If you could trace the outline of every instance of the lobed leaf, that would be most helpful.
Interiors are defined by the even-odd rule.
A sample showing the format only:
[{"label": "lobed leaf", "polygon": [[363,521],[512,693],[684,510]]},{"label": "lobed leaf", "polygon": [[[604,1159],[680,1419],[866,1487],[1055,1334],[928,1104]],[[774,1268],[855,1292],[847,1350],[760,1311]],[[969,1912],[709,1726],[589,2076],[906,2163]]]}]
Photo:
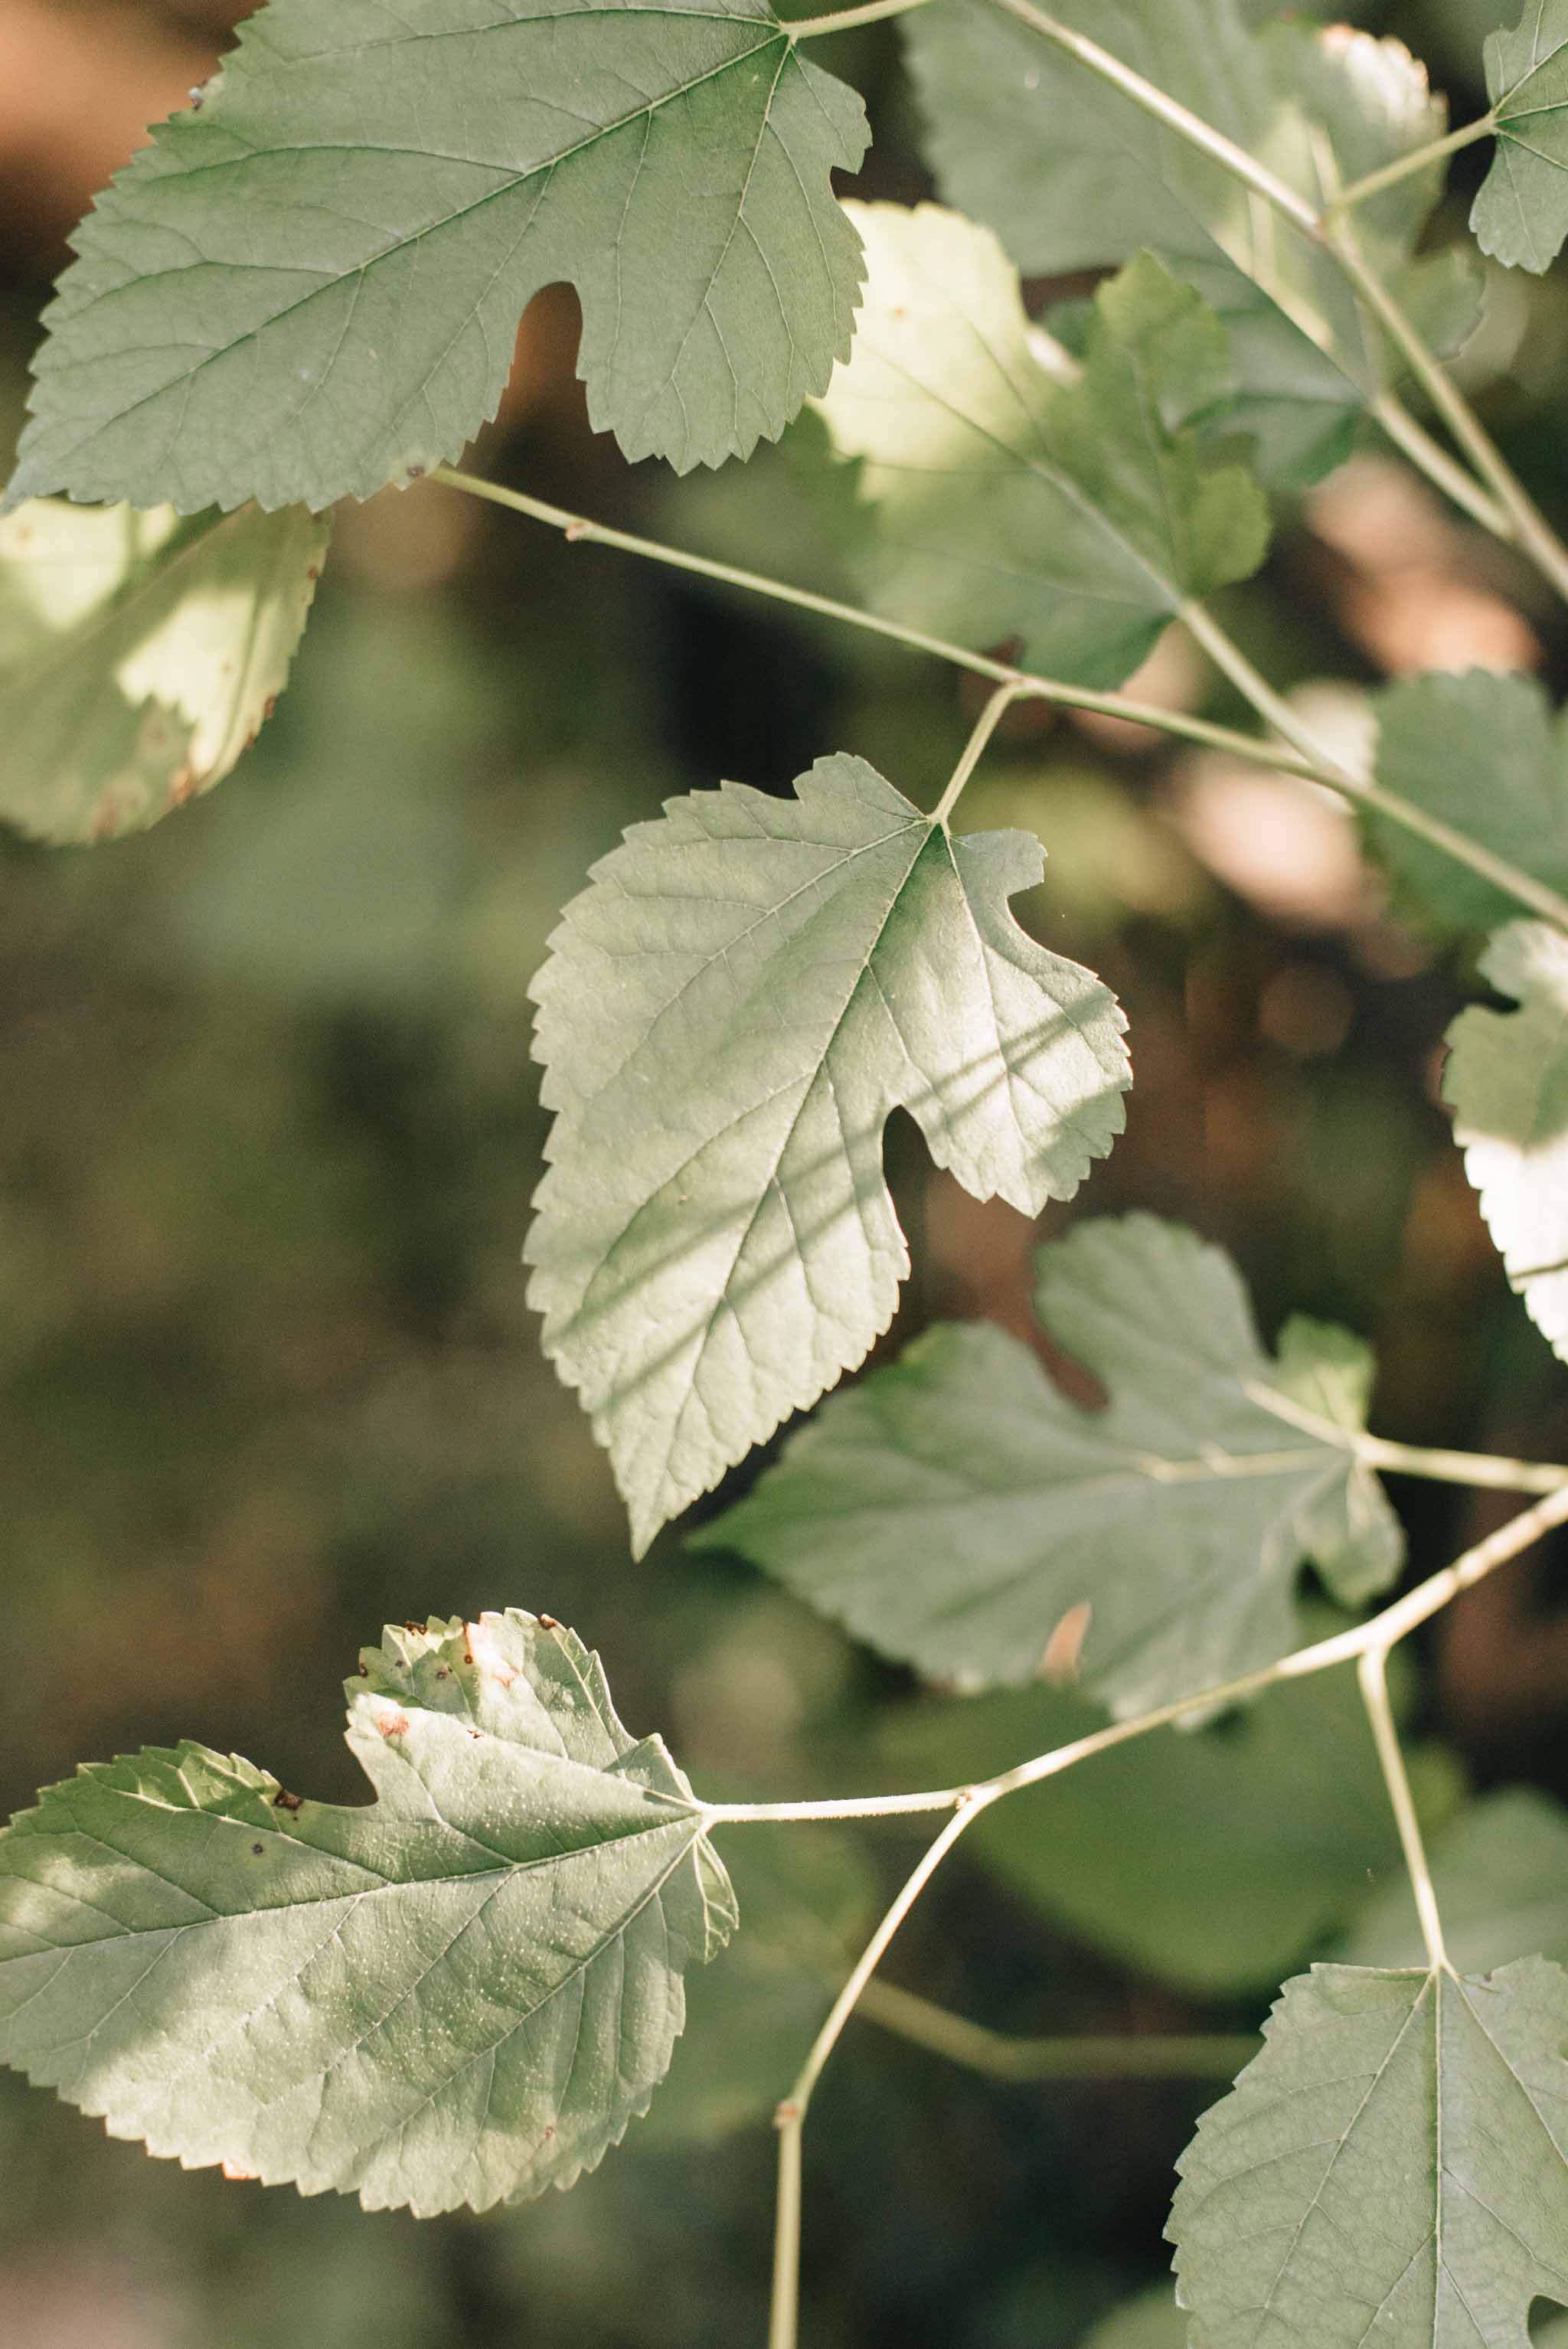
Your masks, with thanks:
[{"label": "lobed leaf", "polygon": [[[1377,697],[1377,781],[1532,876],[1558,889],[1568,889],[1568,720],[1557,716],[1539,684],[1526,677],[1475,670],[1460,675],[1433,672],[1399,681]],[[1405,828],[1374,814],[1366,820],[1371,842],[1403,889],[1423,908],[1455,926],[1491,926],[1518,914],[1519,901]]]},{"label": "lobed leaf", "polygon": [[843,755],[821,759],[783,800],[736,784],[668,802],[663,821],[634,826],[567,909],[534,990],[546,1105],[557,1112],[527,1251],[546,1350],[582,1394],[628,1504],[639,1554],[661,1525],[864,1355],[892,1318],[908,1256],[882,1172],[882,1130],[897,1106],[915,1116],[934,1157],[979,1198],[1000,1195],[1026,1215],[1071,1194],[1121,1128],[1129,1073],[1119,1009],[1093,974],[1037,947],[1010,918],[1006,899],[1040,877],[1039,844],[1018,832],[950,836],[861,761]]},{"label": "lobed leaf", "polygon": [[294,505],[270,516],[251,506],[227,518],[210,514],[183,526],[170,507],[139,513],[128,507],[80,510],[58,501],[36,501],[0,520],[0,819],[55,843],[96,842],[145,827],[228,775],[271,711],[303,634],[330,536],[330,523]]},{"label": "lobed leaf", "polygon": [[1226,2097],[1205,2115],[1182,2160],[1170,2231],[1192,2349],[1252,2349],[1309,2340],[1315,2349],[1362,2349],[1372,2338],[1392,2349],[1528,2349],[1531,2302],[1568,2293],[1568,1975],[1535,1957],[1483,1978],[1321,1966],[1287,1983],[1265,2029],[1265,2045]]},{"label": "lobed leaf", "polygon": [[1015,269],[990,231],[936,206],[849,205],[865,245],[870,274],[853,350],[819,404],[840,453],[862,459],[861,491],[877,509],[871,587],[880,607],[923,627],[984,647],[1017,635],[1043,667],[1078,682],[1114,687],[1136,667],[1185,599],[1252,574],[1267,549],[1268,507],[1247,472],[1206,460],[1191,427],[1224,403],[1230,386],[1226,335],[1198,297],[1147,256],[1133,262],[1094,304],[1082,370],[1030,328]]},{"label": "lobed leaf", "polygon": [[348,1742],[376,1789],[376,1802],[357,1810],[298,1798],[250,1764],[191,1744],[84,1767],[0,1836],[0,2057],[155,2153],[315,2191],[356,2191],[366,2209],[406,2205],[418,2214],[524,2199],[591,2169],[649,2103],[684,2022],[682,1972],[721,1945],[737,1920],[727,1879],[703,1832],[704,1813],[658,1738],[634,1741],[616,1718],[597,1658],[553,1621],[511,1611],[388,1633],[350,1684]]},{"label": "lobed leaf", "polygon": [[[1234,426],[1253,437],[1264,478],[1282,489],[1306,484],[1347,453],[1356,419],[1403,366],[1367,321],[1332,260],[1272,215],[1222,168],[1168,132],[1132,101],[985,0],[957,0],[912,16],[904,29],[932,162],[944,195],[997,231],[1025,276],[1046,276],[1119,263],[1146,246],[1201,293],[1228,327],[1238,393]],[[1334,27],[1273,23],[1252,29],[1233,0],[1056,0],[1054,16],[1099,43],[1321,205],[1344,185],[1439,138],[1447,118],[1421,67],[1399,43]],[[1480,308],[1476,274],[1447,254],[1412,259],[1422,226],[1442,187],[1441,165],[1413,174],[1356,212],[1366,251],[1439,350],[1456,349],[1472,329]]]},{"label": "lobed leaf", "polygon": [[378,0],[336,0],[325,25],[316,0],[273,0],[251,18],[198,110],[164,124],[81,225],[47,325],[12,498],[63,491],[80,501],[326,506],[454,456],[498,407],[523,307],[542,285],[570,280],[583,305],[581,367],[594,427],[614,429],[628,457],[664,456],[681,470],[741,454],[779,432],[848,348],[860,275],[857,241],[831,194],[830,171],[856,169],[867,145],[863,109],[856,95],[802,58],[766,0],[431,0],[412,21]]},{"label": "lobed leaf", "polygon": [[695,1537],[697,1547],[734,1547],[875,1647],[933,1677],[970,1687],[1022,1682],[1053,1668],[1054,1642],[1068,1632],[1083,1689],[1130,1715],[1247,1671],[1296,1645],[1294,1587],[1305,1554],[1346,1602],[1387,1586],[1402,1557],[1398,1523],[1350,1441],[1363,1423],[1371,1358],[1347,1333],[1297,1319],[1286,1327],[1277,1361],[1261,1349],[1240,1279],[1228,1257],[1181,1226],[1137,1215],[1089,1222],[1039,1253],[1037,1303],[1043,1325],[1109,1389],[1109,1404],[1097,1413],[1068,1401],[1023,1344],[987,1323],[937,1327],[821,1413],[741,1502]]},{"label": "lobed leaf", "polygon": [[1493,161],[1471,207],[1470,225],[1483,250],[1504,264],[1540,274],[1549,266],[1568,235],[1568,6],[1563,0],[1528,0],[1517,25],[1491,31],[1484,45],[1485,68],[1496,140]]},{"label": "lobed leaf", "polygon": [[1568,1361],[1568,938],[1542,923],[1515,922],[1494,934],[1480,962],[1481,974],[1501,994],[1516,999],[1519,1008],[1511,1014],[1472,1005],[1449,1026],[1442,1094],[1455,1111],[1454,1136],[1465,1152],[1466,1169],[1511,1280],[1532,1317],[1558,1354]]}]

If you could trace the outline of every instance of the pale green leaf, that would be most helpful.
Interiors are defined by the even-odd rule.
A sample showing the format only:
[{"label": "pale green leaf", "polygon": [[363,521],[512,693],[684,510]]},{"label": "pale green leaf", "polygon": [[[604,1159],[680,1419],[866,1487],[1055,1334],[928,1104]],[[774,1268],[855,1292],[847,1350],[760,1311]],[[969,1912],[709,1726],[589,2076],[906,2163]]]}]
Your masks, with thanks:
[{"label": "pale green leaf", "polygon": [[1265,2030],[1265,2045],[1227,2097],[1206,2113],[1185,2156],[1171,2218],[1180,2302],[1190,2313],[1191,2349],[1527,2349],[1532,2300],[1568,2295],[1568,1975],[1535,1957],[1483,1978],[1323,1966],[1287,1983]]},{"label": "pale green leaf", "polygon": [[1501,262],[1539,274],[1548,267],[1568,235],[1568,0],[1528,0],[1517,26],[1490,32],[1484,48],[1487,87],[1497,135],[1493,160],[1472,207],[1470,225],[1483,250]]},{"label": "pale green leaf", "polygon": [[634,1742],[617,1721],[597,1659],[554,1622],[513,1611],[389,1633],[350,1683],[348,1741],[377,1791],[374,1804],[355,1809],[298,1799],[253,1765],[191,1744],[82,1768],[0,1836],[0,2056],[155,2153],[317,2190],[356,2190],[367,2209],[405,2204],[418,2213],[522,2199],[591,2169],[650,2102],[683,2023],[682,1971],[714,1953],[736,1922],[729,1884],[703,1832],[704,1814],[657,1737]]},{"label": "pale green leaf", "polygon": [[[1475,670],[1460,675],[1432,672],[1398,682],[1379,695],[1373,705],[1378,719],[1377,780],[1384,786],[1553,888],[1568,889],[1568,722],[1558,719],[1539,684],[1527,677]],[[1455,926],[1491,926],[1518,914],[1518,901],[1404,827],[1375,815],[1367,819],[1368,836],[1402,888],[1421,909]]]},{"label": "pale green leaf", "polygon": [[[1265,1991],[1301,1961],[1327,1951],[1371,1888],[1391,1887],[1404,1876],[1398,1835],[1352,1673],[1327,1671],[1276,1684],[1245,1708],[1198,1731],[1170,1729],[1128,1742],[986,1810],[965,1842],[1009,1889],[1120,1964],[1194,1998],[1212,2000]],[[967,1700],[934,1699],[892,1713],[874,1759],[898,1787],[970,1783],[1104,1727],[1104,1713],[1067,1692],[1041,1687]],[[1455,1799],[1454,1772],[1439,1748],[1417,1747],[1410,1756],[1423,1821],[1439,1826]],[[1345,1619],[1315,1609],[1304,1629],[1312,1637],[1343,1626]]]},{"label": "pale green leaf", "polygon": [[1001,1196],[1026,1215],[1071,1194],[1121,1128],[1129,1071],[1119,1007],[1093,974],[1039,947],[1013,922],[1006,900],[1040,879],[1040,846],[1018,832],[950,836],[859,759],[821,759],[783,799],[735,784],[669,802],[664,820],[634,827],[566,911],[535,988],[546,1104],[557,1112],[528,1249],[546,1350],[584,1400],[630,1507],[635,1547],[865,1353],[891,1319],[909,1258],[882,1172],[882,1129],[895,1107],[912,1112],[935,1159],[977,1197]]},{"label": "pale green leaf", "polygon": [[[1524,1956],[1541,1953],[1560,1963],[1568,1959],[1568,1816],[1562,1806],[1536,1789],[1519,1786],[1487,1795],[1468,1805],[1429,1845],[1430,1867],[1450,1961],[1460,1972],[1480,1973]],[[1425,1951],[1408,1879],[1396,1878],[1367,1904],[1338,1956],[1346,1963],[1388,1967],[1418,1965]]]},{"label": "pale green leaf", "polygon": [[296,506],[268,516],[253,508],[182,525],[173,510],[81,509],[53,500],[28,502],[0,521],[0,819],[56,843],[98,841],[143,828],[228,775],[272,709],[302,636],[329,539],[330,523]]},{"label": "pale green leaf", "polygon": [[49,316],[14,495],[65,491],[79,500],[324,506],[455,456],[500,399],[522,308],[542,285],[571,280],[583,305],[580,365],[594,426],[614,430],[627,456],[713,464],[777,435],[849,347],[860,269],[857,243],[831,192],[831,170],[857,168],[867,140],[860,98],[801,57],[766,0],[608,5],[606,0],[431,0],[413,22],[377,1],[274,0],[251,18],[199,110],[166,124],[97,202]]},{"label": "pale green leaf", "polygon": [[1250,575],[1265,553],[1270,521],[1261,492],[1243,470],[1205,460],[1189,427],[1222,405],[1230,387],[1225,332],[1195,295],[1145,255],[1102,290],[1093,309],[1082,368],[1029,328],[1016,271],[991,232],[938,206],[850,205],[867,251],[869,283],[851,355],[820,405],[840,453],[862,459],[861,490],[877,508],[872,588],[880,607],[923,627],[982,646],[1018,636],[1040,667],[1079,682],[1117,685],[1140,663],[1185,598]]},{"label": "pale green leaf", "polygon": [[[1259,203],[1231,174],[1167,131],[1135,104],[986,0],[947,0],[908,19],[905,36],[940,190],[962,209],[995,228],[1026,277],[1117,264],[1146,246],[1196,288],[1228,326],[1238,394],[1233,423],[1254,437],[1264,478],[1285,487],[1313,480],[1346,451],[1354,420],[1400,365],[1366,320],[1334,264]],[[1090,37],[1270,167],[1313,202],[1442,135],[1447,115],[1420,67],[1398,42],[1293,23],[1250,29],[1233,0],[1058,0],[1057,18]],[[1367,254],[1443,347],[1457,347],[1476,322],[1478,285],[1444,255],[1410,259],[1442,181],[1434,166],[1357,209]]]},{"label": "pale green leaf", "polygon": [[1482,976],[1520,1007],[1511,1013],[1474,1005],[1460,1014],[1449,1030],[1442,1092],[1455,1112],[1454,1135],[1465,1153],[1466,1169],[1514,1289],[1555,1350],[1568,1360],[1568,938],[1542,923],[1515,922],[1494,934],[1480,962]]},{"label": "pale green leaf", "polygon": [[1357,1600],[1387,1585],[1402,1557],[1397,1520],[1351,1447],[1370,1370],[1364,1348],[1344,1332],[1293,1322],[1275,1362],[1260,1347],[1243,1286],[1229,1258],[1182,1227],[1138,1215],[1088,1222],[1040,1253],[1037,1303],[1044,1327],[1108,1387],[1109,1407],[1091,1412],[1068,1400],[1022,1343],[987,1323],[938,1326],[799,1432],[749,1495],[696,1538],[737,1548],[874,1646],[941,1680],[972,1686],[1026,1682],[1040,1673],[1057,1627],[1076,1615],[1076,1670],[1086,1691],[1131,1714],[1270,1662],[1297,1642],[1294,1589],[1303,1556],[1311,1554],[1339,1597]]}]

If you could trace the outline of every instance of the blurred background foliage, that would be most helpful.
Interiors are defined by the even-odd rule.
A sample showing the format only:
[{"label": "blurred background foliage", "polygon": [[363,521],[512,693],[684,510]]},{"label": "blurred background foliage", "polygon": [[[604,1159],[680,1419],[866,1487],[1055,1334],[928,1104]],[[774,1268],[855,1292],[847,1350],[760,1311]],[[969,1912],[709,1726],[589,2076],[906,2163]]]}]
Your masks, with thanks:
[{"label": "blurred background foliage", "polygon": [[[780,790],[822,750],[854,749],[929,804],[977,707],[967,679],[422,488],[346,512],[291,690],[233,781],[147,836],[91,853],[0,846],[0,1517],[9,1664],[0,1720],[0,1809],[86,1758],[185,1733],[247,1754],[321,1796],[357,1795],[339,1733],[339,1682],[384,1619],[516,1604],[560,1615],[600,1649],[634,1729],[661,1726],[705,1793],[787,1795],[953,1777],[1069,1734],[1082,1706],[1046,1691],[975,1703],[917,1690],[742,1569],[664,1542],[640,1569],[588,1426],[540,1357],[518,1257],[542,1140],[525,994],[561,905],[626,823],[724,774]],[[1403,925],[1337,807],[1279,780],[1034,706],[1018,712],[964,802],[965,822],[1033,826],[1050,850],[1046,884],[1018,908],[1041,936],[1101,969],[1129,1008],[1138,1074],[1126,1138],[1072,1212],[1140,1206],[1185,1219],[1238,1253],[1268,1330],[1289,1309],[1346,1319],[1377,1344],[1379,1431],[1417,1442],[1568,1449],[1561,1372],[1508,1292],[1435,1098],[1440,1036],[1464,992],[1472,946]],[[427,2223],[170,2170],[10,2078],[0,2084],[0,2341],[15,2348],[667,2349],[758,2339],[771,2222],[770,2104],[795,2067],[846,1957],[913,1847],[892,1826],[870,1837],[729,1836],[751,1931],[696,1989],[695,2023],[655,2113],[573,2194],[481,2220]],[[890,1978],[999,2030],[1026,2033],[1251,2031],[1283,1971],[1339,1946],[1398,1960],[1407,1932],[1395,1850],[1348,1688],[1313,1682],[1192,1740],[1153,1740],[990,1816],[906,1930]],[[1139,2079],[999,2085],[864,2022],[836,2057],[810,2127],[806,2335],[816,2348],[1042,2349],[1171,2336],[1158,2286],[1171,2165],[1213,2083]],[[1326,726],[1358,724],[1357,688],[1422,667],[1518,666],[1568,684],[1568,635],[1529,580],[1370,446],[1310,499],[1226,620]],[[1560,1557],[1535,1555],[1445,1616],[1405,1681],[1423,1802],[1485,1958],[1568,1945],[1568,1651]],[[0,0],[0,436],[15,429],[38,312],[71,222],[152,120],[209,72],[239,13],[225,0]],[[855,498],[810,419],[749,467],[679,482],[588,434],[572,370],[576,312],[557,292],[535,303],[480,465],[574,507],[830,589],[846,584]],[[1553,515],[1568,519],[1568,282],[1500,279],[1461,371],[1511,456]],[[985,1314],[1028,1336],[1028,1228],[933,1174],[902,1123],[888,1153],[916,1265],[894,1345],[937,1315]],[[1462,120],[1481,106],[1480,43],[1507,0],[1392,0],[1358,16],[1429,57]],[[879,28],[828,60],[866,89],[878,137],[863,189],[909,201],[927,189],[893,36]],[[1460,1494],[1400,1489],[1420,1572],[1490,1520]],[[1240,718],[1191,646],[1169,637],[1135,688],[1145,696]],[[1459,157],[1444,235],[1460,223],[1480,150]]]}]

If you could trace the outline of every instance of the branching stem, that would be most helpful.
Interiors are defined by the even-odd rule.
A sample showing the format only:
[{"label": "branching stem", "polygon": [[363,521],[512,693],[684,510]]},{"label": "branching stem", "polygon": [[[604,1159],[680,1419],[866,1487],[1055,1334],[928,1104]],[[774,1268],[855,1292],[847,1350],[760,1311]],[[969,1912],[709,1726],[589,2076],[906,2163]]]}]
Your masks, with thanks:
[{"label": "branching stem", "polygon": [[1119,2035],[1013,2036],[991,2030],[893,1985],[872,1978],[862,1988],[858,2009],[861,2018],[929,2051],[994,2079],[1022,2084],[1131,2077],[1171,2079],[1232,2078],[1259,2049],[1256,2035],[1139,2033]]}]

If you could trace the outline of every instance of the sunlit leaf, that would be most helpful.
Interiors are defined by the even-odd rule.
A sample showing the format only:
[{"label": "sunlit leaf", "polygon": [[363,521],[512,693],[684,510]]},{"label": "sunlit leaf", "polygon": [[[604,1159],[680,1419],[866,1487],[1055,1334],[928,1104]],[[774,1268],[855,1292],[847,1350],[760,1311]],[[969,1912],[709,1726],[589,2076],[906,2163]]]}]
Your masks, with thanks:
[{"label": "sunlit leaf", "polygon": [[1540,274],[1549,266],[1568,234],[1568,0],[1528,0],[1517,26],[1491,31],[1485,44],[1486,81],[1497,135],[1493,160],[1472,207],[1470,225],[1483,250],[1503,263]]},{"label": "sunlit leaf", "polygon": [[1346,1602],[1387,1586],[1401,1558],[1399,1530],[1375,1479],[1353,1454],[1372,1371],[1367,1350],[1346,1333],[1298,1319],[1286,1327],[1277,1361],[1261,1349],[1241,1281],[1228,1257],[1179,1226],[1135,1216],[1089,1222],[1040,1253],[1037,1305],[1044,1326],[1109,1390],[1108,1408],[1091,1412],[1067,1399],[1021,1343],[988,1323],[939,1326],[822,1411],[744,1500],[696,1537],[738,1548],[875,1647],[941,1680],[974,1686],[1023,1682],[1066,1666],[1087,1690],[1130,1714],[1223,1681],[1277,1657],[1295,1644],[1295,1581],[1305,1555]]},{"label": "sunlit leaf", "polygon": [[1017,635],[1041,667],[1080,682],[1117,685],[1138,665],[1184,598],[1249,575],[1263,559],[1269,529],[1266,505],[1248,473],[1205,460],[1189,427],[1223,403],[1230,387],[1226,335],[1198,297],[1145,256],[1100,293],[1092,315],[1082,368],[1030,330],[1015,270],[990,231],[935,206],[849,206],[865,243],[870,274],[851,358],[838,369],[820,408],[840,452],[864,459],[861,487],[877,508],[872,585],[881,606],[920,626],[982,646]]},{"label": "sunlit leaf", "polygon": [[909,1258],[882,1172],[882,1129],[896,1106],[914,1115],[934,1158],[979,1198],[1000,1195],[1026,1215],[1072,1193],[1121,1129],[1128,1069],[1119,1009],[1094,975],[1037,947],[1011,919],[1006,899],[1040,878],[1040,846],[1017,832],[950,836],[861,760],[821,759],[782,800],[736,784],[669,802],[663,821],[634,826],[567,910],[536,987],[545,1101],[557,1113],[528,1249],[546,1350],[582,1394],[630,1508],[635,1547],[866,1353],[891,1319]]},{"label": "sunlit leaf", "polygon": [[[1542,1954],[1560,1963],[1568,1958],[1568,1811],[1538,1789],[1518,1786],[1486,1795],[1465,1806],[1429,1845],[1430,1867],[1450,1960],[1459,1971],[1480,1973],[1524,1956]],[[1418,1965],[1425,1952],[1408,1878],[1396,1877],[1367,1903],[1338,1955],[1347,1963],[1389,1967]]]},{"label": "sunlit leaf", "polygon": [[145,827],[228,775],[271,711],[302,635],[329,539],[330,524],[296,506],[268,516],[251,506],[228,518],[208,514],[183,526],[172,509],[88,508],[41,499],[0,520],[0,819],[57,843],[98,841]]},{"label": "sunlit leaf", "polygon": [[14,492],[199,507],[358,498],[459,450],[500,399],[522,308],[541,285],[569,279],[583,300],[582,369],[594,426],[614,429],[627,456],[663,455],[681,469],[741,453],[779,431],[848,347],[860,268],[856,239],[831,194],[830,171],[857,167],[867,141],[860,98],[802,58],[765,0],[714,0],[705,5],[435,0],[408,20],[373,0],[273,0],[249,21],[200,109],[167,123],[97,202],[51,310]]},{"label": "sunlit leaf", "polygon": [[1515,922],[1494,935],[1480,963],[1481,975],[1501,994],[1516,999],[1519,1009],[1509,1013],[1474,1005],[1460,1014],[1449,1030],[1442,1092],[1455,1111],[1454,1135],[1465,1152],[1466,1169],[1514,1289],[1557,1352],[1568,1360],[1568,938],[1542,923]]},{"label": "sunlit leaf", "polygon": [[[906,38],[934,165],[944,196],[996,229],[1026,277],[1119,263],[1146,246],[1201,292],[1228,326],[1239,396],[1235,426],[1253,435],[1264,476],[1284,487],[1314,479],[1347,451],[1353,420],[1398,372],[1398,363],[1366,321],[1336,266],[1219,166],[1162,128],[1139,106],[985,0],[946,0],[907,19]],[[1061,0],[1051,10],[1263,161],[1317,205],[1346,184],[1440,137],[1447,117],[1422,68],[1398,42],[1289,22],[1249,29],[1233,0]],[[1429,340],[1455,348],[1474,326],[1479,299],[1475,277],[1443,254],[1409,259],[1441,184],[1441,166],[1417,172],[1356,211],[1367,256],[1420,316]]]},{"label": "sunlit leaf", "polygon": [[[1327,1951],[1370,1889],[1393,1892],[1404,1874],[1395,1824],[1352,1672],[1333,1671],[1278,1683],[1249,1705],[1199,1731],[1171,1729],[1127,1742],[985,1811],[964,1845],[1016,1895],[1120,1965],[1194,1998],[1212,2000],[1265,1992],[1301,1961]],[[873,1757],[890,1784],[913,1787],[970,1783],[1104,1727],[1104,1713],[1068,1692],[1041,1687],[971,1699],[934,1698],[892,1711]],[[1439,1829],[1456,1798],[1455,1770],[1440,1748],[1413,1747],[1412,1773],[1424,1825]],[[1309,1638],[1343,1627],[1345,1617],[1317,1607],[1302,1626]]]},{"label": "sunlit leaf", "polygon": [[1287,1984],[1266,2028],[1265,2045],[1228,2096],[1205,2115],[1185,2156],[1170,2229],[1193,2349],[1261,2349],[1261,2344],[1311,2342],[1314,2349],[1526,2349],[1532,2300],[1568,2295],[1568,1975],[1536,1957],[1482,1978],[1322,1966]]},{"label": "sunlit leaf", "polygon": [[156,2153],[316,2190],[356,2190],[367,2209],[406,2204],[418,2213],[522,2199],[591,2169],[649,2102],[683,2024],[682,1971],[719,1947],[736,1922],[733,1899],[690,1790],[657,1737],[634,1742],[616,1719],[598,1661],[562,1627],[516,1611],[389,1633],[350,1684],[348,1741],[377,1791],[374,1804],[353,1809],[297,1798],[253,1764],[191,1744],[82,1768],[0,1836],[0,2056]]}]

